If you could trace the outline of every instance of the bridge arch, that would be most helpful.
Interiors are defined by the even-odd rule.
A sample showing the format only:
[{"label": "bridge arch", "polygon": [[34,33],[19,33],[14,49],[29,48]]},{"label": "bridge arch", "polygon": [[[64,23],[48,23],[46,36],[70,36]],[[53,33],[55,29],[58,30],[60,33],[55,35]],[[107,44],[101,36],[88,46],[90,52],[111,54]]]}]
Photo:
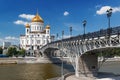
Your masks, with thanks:
[{"label": "bridge arch", "polygon": [[51,47],[48,47],[50,48],[47,48],[43,51],[44,57],[60,57],[61,55],[61,54],[59,49],[54,47],[55,48]]},{"label": "bridge arch", "polygon": [[[95,66],[97,65],[96,60],[97,62],[97,57],[94,55],[85,56],[85,53],[93,50],[102,49],[110,47],[120,47],[120,26],[117,27],[111,29],[111,35],[109,36],[105,33],[109,30],[105,29],[107,30],[98,31],[91,33],[86,34],[85,38],[84,39],[83,35],[79,35],[74,37],[72,37],[65,39],[60,40],[53,42],[50,43],[46,45],[41,48],[41,51],[45,51],[44,50],[51,47],[52,48],[56,47],[58,49],[68,55],[71,62],[74,67],[76,72],[75,72],[77,77],[79,77],[81,73],[81,71],[83,71],[82,73],[85,73],[80,66],[81,64],[82,66],[81,62],[83,61],[85,62],[83,63],[88,63],[88,64],[88,68],[87,67],[86,65],[86,70],[87,68],[88,70],[90,65],[91,66],[93,64],[89,64],[90,63],[93,63],[94,66],[94,63],[91,61],[96,61],[95,62]],[[91,72],[95,73],[96,76],[97,71],[97,67],[93,72],[91,69]],[[85,72],[89,74],[90,71],[87,71],[89,72]],[[90,59],[94,59],[92,60],[90,61]],[[83,64],[85,65],[87,64]]]}]

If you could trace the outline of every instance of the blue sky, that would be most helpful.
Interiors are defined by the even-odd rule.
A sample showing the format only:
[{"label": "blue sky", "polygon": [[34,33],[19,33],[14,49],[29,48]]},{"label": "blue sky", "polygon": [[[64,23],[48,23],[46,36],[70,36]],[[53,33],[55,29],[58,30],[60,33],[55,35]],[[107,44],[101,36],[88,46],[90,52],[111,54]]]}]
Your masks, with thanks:
[{"label": "blue sky", "polygon": [[[111,19],[111,25],[112,27],[119,26],[120,24],[120,0],[0,0],[0,41],[0,45],[1,45],[3,41],[10,41],[14,43],[15,44],[19,44],[19,38],[20,34],[24,34],[25,32],[25,30],[24,23],[32,21],[30,20],[31,16],[32,16],[36,14],[38,8],[38,11],[40,15],[43,19],[44,21],[44,25],[50,24],[51,28],[51,34],[57,35],[56,34],[58,33],[60,37],[61,35],[62,30],[66,31],[65,32],[65,37],[69,36],[69,27],[72,26],[73,28],[73,35],[76,35],[83,34],[83,30],[82,21],[87,19],[86,32],[91,32],[96,31],[103,28],[104,29],[108,27],[108,22],[105,11],[109,8],[113,8],[113,13]],[[21,21],[23,22],[20,22]]]}]

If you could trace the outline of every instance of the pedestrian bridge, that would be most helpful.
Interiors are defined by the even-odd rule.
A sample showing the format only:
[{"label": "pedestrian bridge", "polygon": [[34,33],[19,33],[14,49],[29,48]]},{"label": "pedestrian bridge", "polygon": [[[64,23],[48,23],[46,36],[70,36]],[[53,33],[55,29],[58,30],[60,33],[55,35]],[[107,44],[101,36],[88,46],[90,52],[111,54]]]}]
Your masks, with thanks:
[{"label": "pedestrian bridge", "polygon": [[80,75],[89,76],[97,76],[98,68],[98,60],[96,55],[94,54],[88,53],[90,54],[84,54],[87,52],[95,50],[107,48],[112,47],[120,47],[120,26],[118,26],[113,28],[107,29],[102,29],[99,31],[97,31],[85,34],[86,35],[80,35],[64,39],[55,41],[48,44],[42,47],[40,51],[44,54],[49,48],[49,51],[53,51],[58,50],[58,52],[59,52],[61,56],[67,55],[69,58],[75,70],[75,75],[78,77],[82,76]]}]

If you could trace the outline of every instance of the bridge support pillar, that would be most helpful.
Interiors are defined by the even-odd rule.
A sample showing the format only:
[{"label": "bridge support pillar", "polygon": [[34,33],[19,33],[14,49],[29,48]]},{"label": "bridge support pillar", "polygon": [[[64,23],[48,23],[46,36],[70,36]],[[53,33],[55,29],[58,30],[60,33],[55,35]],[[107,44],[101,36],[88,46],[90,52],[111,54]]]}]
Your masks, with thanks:
[{"label": "bridge support pillar", "polygon": [[75,73],[76,77],[86,76],[87,77],[92,77],[97,76],[98,68],[98,63],[97,56],[94,54],[83,54],[82,56],[78,57],[76,57],[76,68]]}]

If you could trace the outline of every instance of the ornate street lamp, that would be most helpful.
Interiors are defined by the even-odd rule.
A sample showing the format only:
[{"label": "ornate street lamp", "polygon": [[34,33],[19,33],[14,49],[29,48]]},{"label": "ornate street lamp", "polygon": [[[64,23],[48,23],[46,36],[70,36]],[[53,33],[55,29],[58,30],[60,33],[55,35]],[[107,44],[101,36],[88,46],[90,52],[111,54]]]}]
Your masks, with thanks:
[{"label": "ornate street lamp", "polygon": [[56,40],[58,40],[58,36],[59,36],[57,32],[56,36]]},{"label": "ornate street lamp", "polygon": [[111,8],[106,11],[108,20],[108,32],[107,30],[108,34],[109,44],[110,47],[111,42],[110,37],[111,33],[110,22],[110,18],[112,14],[112,8]]},{"label": "ornate street lamp", "polygon": [[108,20],[108,36],[110,37],[111,30],[110,29],[110,18],[112,14],[112,8],[111,8],[106,11]]},{"label": "ornate street lamp", "polygon": [[72,27],[70,27],[70,37],[72,37]]},{"label": "ornate street lamp", "polygon": [[[61,63],[62,61],[61,68],[61,80],[64,80],[63,71],[64,71],[63,68],[63,53],[62,51],[61,58]],[[63,48],[63,41],[64,31],[62,31],[62,50]]]},{"label": "ornate street lamp", "polygon": [[85,38],[85,29],[87,21],[85,20],[81,23],[83,24],[84,32],[84,40]]},{"label": "ornate street lamp", "polygon": [[63,40],[64,32],[64,31],[62,31],[62,38]]}]

